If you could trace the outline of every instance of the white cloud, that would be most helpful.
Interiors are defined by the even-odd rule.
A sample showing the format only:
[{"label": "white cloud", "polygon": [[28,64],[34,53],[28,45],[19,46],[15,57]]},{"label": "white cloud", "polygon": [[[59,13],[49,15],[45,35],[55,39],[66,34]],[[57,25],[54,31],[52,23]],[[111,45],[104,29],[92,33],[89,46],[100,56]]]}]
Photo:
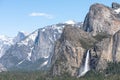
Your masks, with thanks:
[{"label": "white cloud", "polygon": [[50,19],[54,18],[52,17],[54,16],[46,13],[42,13],[32,12],[34,13],[30,13],[29,16],[33,16],[34,17],[38,16],[43,17]]}]

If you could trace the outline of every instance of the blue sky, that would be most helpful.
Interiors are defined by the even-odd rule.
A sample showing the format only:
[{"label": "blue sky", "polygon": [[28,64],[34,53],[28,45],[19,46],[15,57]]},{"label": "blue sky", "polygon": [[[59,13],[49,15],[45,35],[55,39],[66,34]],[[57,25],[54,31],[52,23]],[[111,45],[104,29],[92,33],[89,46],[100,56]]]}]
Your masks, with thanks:
[{"label": "blue sky", "polygon": [[104,4],[110,7],[112,2],[116,2],[120,3],[120,0],[0,0],[0,34],[2,34],[13,37],[14,36],[16,35],[18,31],[23,31],[31,33],[33,31],[39,28],[43,27],[47,25],[55,24],[60,22],[64,22],[68,20],[74,20],[78,22],[84,21],[84,18],[88,11],[91,4],[96,3],[100,3]]}]

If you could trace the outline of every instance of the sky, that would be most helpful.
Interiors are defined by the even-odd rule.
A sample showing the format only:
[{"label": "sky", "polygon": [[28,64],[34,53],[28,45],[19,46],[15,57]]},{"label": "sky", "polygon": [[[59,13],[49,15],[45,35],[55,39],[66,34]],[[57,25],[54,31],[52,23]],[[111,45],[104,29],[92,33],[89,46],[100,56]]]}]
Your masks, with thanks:
[{"label": "sky", "polygon": [[111,7],[111,3],[113,2],[117,2],[120,3],[120,0],[0,0],[0,35],[6,35],[10,37],[12,37],[16,36],[19,31],[24,31],[30,33],[36,30],[37,29],[44,27],[48,25],[50,25],[64,22],[68,20],[73,20],[77,22],[83,22],[86,15],[89,10],[90,5],[94,4],[95,3],[99,3],[104,4]]}]

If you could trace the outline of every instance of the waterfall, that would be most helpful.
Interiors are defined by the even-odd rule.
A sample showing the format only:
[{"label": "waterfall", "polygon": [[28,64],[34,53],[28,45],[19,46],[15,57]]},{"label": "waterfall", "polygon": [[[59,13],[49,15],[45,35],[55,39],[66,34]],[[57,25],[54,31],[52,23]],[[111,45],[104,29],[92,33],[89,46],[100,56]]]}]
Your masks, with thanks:
[{"label": "waterfall", "polygon": [[78,76],[79,77],[84,76],[90,69],[89,64],[89,60],[90,54],[88,49],[85,59],[85,63],[82,69],[82,72],[81,70]]}]

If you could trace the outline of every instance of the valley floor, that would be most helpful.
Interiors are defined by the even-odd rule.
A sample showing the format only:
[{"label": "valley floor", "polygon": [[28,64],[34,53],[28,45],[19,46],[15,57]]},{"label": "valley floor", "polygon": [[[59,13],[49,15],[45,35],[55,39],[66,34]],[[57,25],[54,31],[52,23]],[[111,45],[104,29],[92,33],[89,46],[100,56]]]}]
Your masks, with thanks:
[{"label": "valley floor", "polygon": [[120,74],[117,74],[106,76],[102,74],[91,72],[89,72],[86,76],[79,78],[74,77],[70,77],[70,76],[66,74],[67,75],[56,77],[51,77],[47,75],[45,74],[47,73],[40,72],[36,71],[38,72],[4,72],[0,73],[0,80],[120,80],[120,75],[119,77]]},{"label": "valley floor", "polygon": [[26,71],[28,72],[22,71],[17,71],[5,72],[1,72],[0,75],[0,80],[120,80],[120,68],[119,70],[120,66],[120,62],[118,63],[108,63],[108,65],[107,69],[102,72],[104,73],[100,73],[93,70],[89,71],[85,76],[79,78],[73,77],[69,76],[71,75],[66,74],[60,75],[62,76],[51,77],[51,75],[48,75],[49,73],[41,71],[31,71],[33,72],[28,71],[30,72]]}]

